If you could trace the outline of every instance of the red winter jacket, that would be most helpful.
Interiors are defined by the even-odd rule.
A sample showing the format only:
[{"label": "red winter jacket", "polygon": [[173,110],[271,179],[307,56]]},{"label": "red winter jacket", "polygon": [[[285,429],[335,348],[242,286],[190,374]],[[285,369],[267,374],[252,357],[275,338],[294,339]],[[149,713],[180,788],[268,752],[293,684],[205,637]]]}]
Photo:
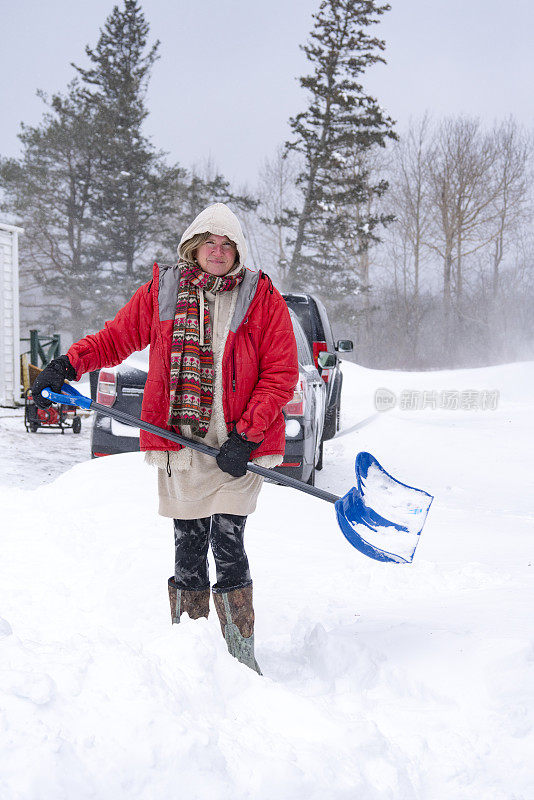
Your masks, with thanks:
[{"label": "red winter jacket", "polygon": [[[222,360],[224,416],[229,433],[234,427],[252,441],[262,441],[252,456],[283,454],[285,447],[285,426],[282,408],[291,398],[298,379],[297,349],[290,317],[285,301],[265,273],[246,270],[244,278],[238,288],[238,296]],[[73,344],[67,354],[79,378],[86,372],[117,365],[133,352],[141,350],[150,344],[149,367],[142,405],[141,419],[165,429],[179,432],[178,428],[167,425],[170,397],[170,352],[179,278],[178,266],[155,266],[152,281],[139,288],[132,298],[102,330]],[[141,450],[180,450],[181,445],[141,430],[140,439]]]}]

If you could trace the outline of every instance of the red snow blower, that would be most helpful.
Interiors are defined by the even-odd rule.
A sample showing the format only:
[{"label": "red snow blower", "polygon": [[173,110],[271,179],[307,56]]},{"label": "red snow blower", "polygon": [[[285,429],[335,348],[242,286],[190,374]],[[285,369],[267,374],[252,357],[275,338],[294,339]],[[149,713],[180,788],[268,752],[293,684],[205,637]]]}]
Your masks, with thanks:
[{"label": "red snow blower", "polygon": [[51,406],[45,409],[38,408],[33,401],[31,391],[29,388],[24,395],[25,400],[24,415],[24,423],[27,432],[36,433],[39,428],[49,430],[53,429],[58,430],[63,434],[66,429],[72,429],[73,434],[79,434],[81,431],[81,418],[77,413],[77,409],[76,405],[66,404],[62,402],[53,402]]}]

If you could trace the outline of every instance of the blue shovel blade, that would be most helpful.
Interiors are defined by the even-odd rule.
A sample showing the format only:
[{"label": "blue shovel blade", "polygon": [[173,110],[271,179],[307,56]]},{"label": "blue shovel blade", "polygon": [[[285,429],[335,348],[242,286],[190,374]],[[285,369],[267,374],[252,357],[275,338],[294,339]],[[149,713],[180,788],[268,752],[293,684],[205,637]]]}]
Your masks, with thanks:
[{"label": "blue shovel blade", "polygon": [[362,452],[357,455],[355,465],[357,485],[335,503],[338,522],[343,533],[350,543],[362,553],[376,560],[411,564],[433,497],[426,492],[399,482],[388,473],[370,453]]}]

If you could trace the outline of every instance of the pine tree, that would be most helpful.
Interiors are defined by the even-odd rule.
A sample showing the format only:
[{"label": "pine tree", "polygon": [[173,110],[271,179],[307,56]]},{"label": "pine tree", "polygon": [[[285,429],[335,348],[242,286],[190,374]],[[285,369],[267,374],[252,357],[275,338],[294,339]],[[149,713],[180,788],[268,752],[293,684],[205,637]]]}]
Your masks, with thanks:
[{"label": "pine tree", "polygon": [[68,330],[76,340],[90,330],[101,327],[150,275],[154,256],[173,259],[180,233],[203,207],[219,199],[245,211],[258,205],[248,196],[234,195],[228,182],[217,172],[204,177],[177,165],[169,166],[142,131],[147,112],[145,101],[151,70],[157,58],[158,43],[148,47],[149,27],[137,2],[125,0],[122,10],[115,6],[105,25],[95,48],[85,48],[91,64],[88,69],[74,66],[80,76],[70,84],[66,93],[43,99],[48,107],[39,126],[21,126],[22,155],[20,159],[0,159],[0,176],[3,199],[0,208],[10,214],[26,229],[21,241],[21,288],[29,325],[47,327],[51,331]]},{"label": "pine tree", "polygon": [[145,101],[147,88],[153,66],[158,57],[159,42],[148,45],[149,26],[139,5],[133,0],[125,0],[123,9],[115,6],[106,22],[95,48],[86,47],[86,53],[91,63],[88,69],[74,65],[82,79],[87,102],[95,109],[98,125],[99,141],[98,190],[92,207],[97,233],[98,258],[112,264],[125,299],[146,278],[147,262],[153,258],[153,243],[164,238],[173,216],[175,196],[182,192],[187,181],[187,173],[178,166],[166,166],[163,153],[157,151],[143,132],[143,124],[148,114]]},{"label": "pine tree", "polygon": [[[292,257],[286,280],[287,287],[304,287],[314,283],[334,291],[347,290],[347,270],[335,280],[335,260],[341,249],[361,254],[377,236],[376,227],[389,221],[387,217],[373,209],[373,198],[382,196],[387,187],[386,181],[374,177],[366,166],[365,155],[377,147],[384,147],[388,138],[394,139],[393,122],[380,107],[376,99],[366,94],[361,83],[361,76],[369,66],[383,61],[384,41],[369,35],[365,29],[379,21],[379,17],[391,7],[386,4],[380,5],[374,0],[323,0],[314,18],[315,23],[308,43],[302,48],[314,68],[313,73],[299,79],[302,86],[311,94],[308,108],[289,121],[295,138],[286,143],[286,150],[300,153],[303,165],[297,180],[301,193],[301,206],[286,213],[286,221],[296,231]],[[357,289],[358,279],[352,274],[353,289]]]},{"label": "pine tree", "polygon": [[41,326],[50,331],[69,329],[74,337],[81,336],[98,315],[107,313],[106,298],[110,297],[109,286],[110,276],[95,259],[92,246],[94,239],[91,210],[96,191],[95,178],[98,150],[95,129],[94,111],[84,98],[77,83],[73,81],[65,95],[55,94],[50,100],[40,94],[48,109],[39,126],[22,126],[19,136],[23,149],[22,159],[5,159],[0,162],[0,175],[4,192],[3,209],[14,216],[24,227],[25,233],[21,240],[21,294],[22,316],[30,321],[30,327]]}]

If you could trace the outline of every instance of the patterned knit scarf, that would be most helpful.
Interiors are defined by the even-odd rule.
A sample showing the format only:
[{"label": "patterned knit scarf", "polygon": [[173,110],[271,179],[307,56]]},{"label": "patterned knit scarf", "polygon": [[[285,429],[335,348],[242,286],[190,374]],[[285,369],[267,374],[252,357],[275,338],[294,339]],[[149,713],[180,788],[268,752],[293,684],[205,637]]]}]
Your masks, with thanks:
[{"label": "patterned knit scarf", "polygon": [[[214,293],[231,291],[240,284],[244,276],[244,267],[236,275],[219,277],[204,272],[199,266],[180,261],[180,277],[172,336],[170,370],[170,408],[168,424],[172,426],[179,426],[181,422],[191,425],[193,433],[203,438],[207,433],[211,416],[213,397],[214,365],[210,318],[208,305],[203,303],[202,290]],[[201,304],[203,308],[203,325],[200,324]]]}]

